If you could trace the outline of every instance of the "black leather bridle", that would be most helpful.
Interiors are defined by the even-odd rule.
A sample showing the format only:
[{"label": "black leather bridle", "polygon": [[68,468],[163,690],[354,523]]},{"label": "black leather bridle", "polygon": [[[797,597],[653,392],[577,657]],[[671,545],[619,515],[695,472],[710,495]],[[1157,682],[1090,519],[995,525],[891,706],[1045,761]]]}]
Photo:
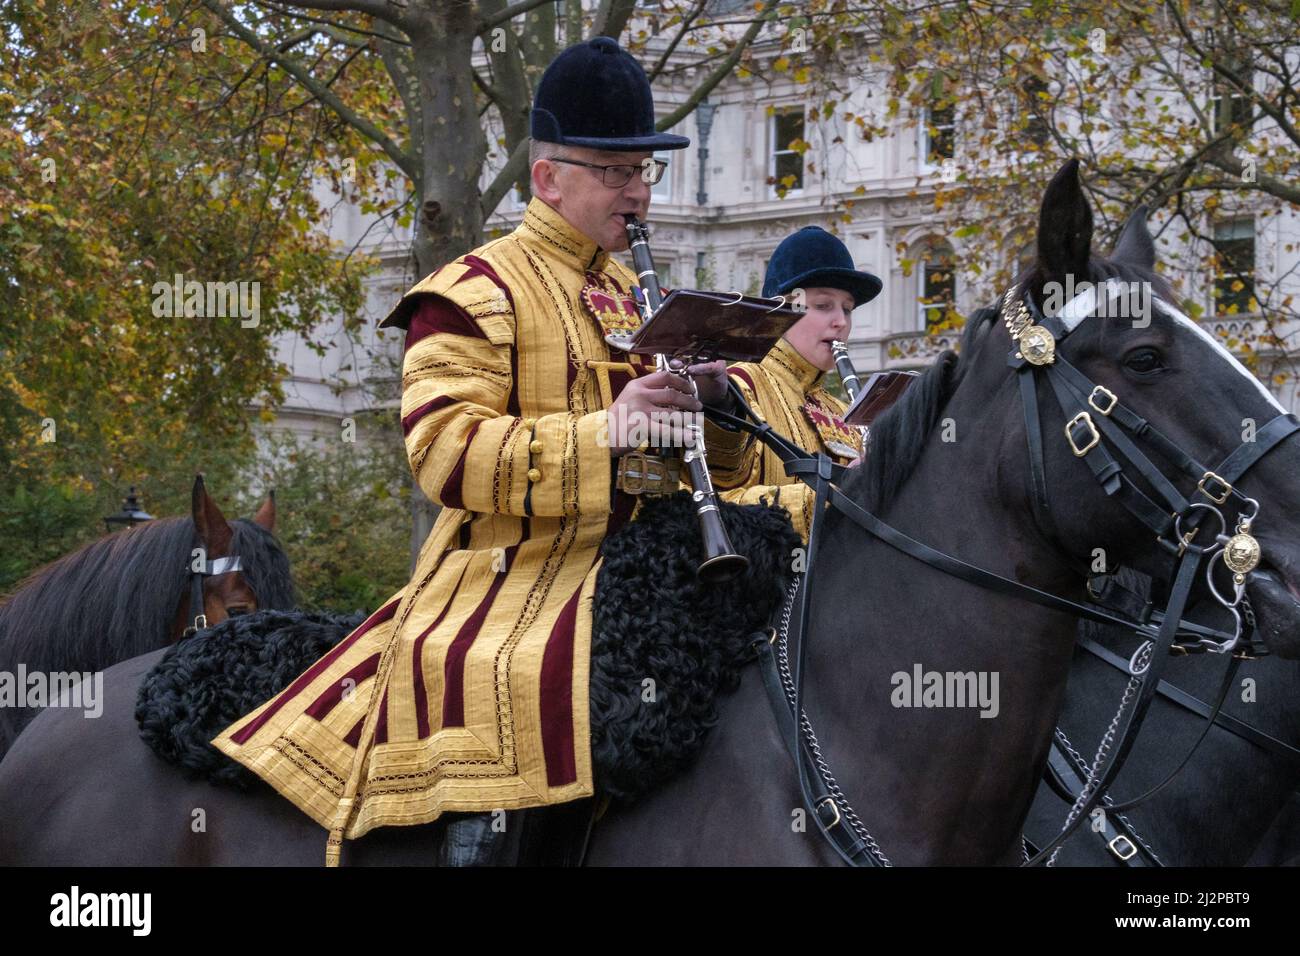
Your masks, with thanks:
[{"label": "black leather bridle", "polygon": [[204,610],[203,589],[205,578],[243,570],[240,556],[235,555],[208,560],[195,558],[185,567],[189,574],[190,584],[189,623],[182,633],[183,638],[189,637],[208,626]]},{"label": "black leather bridle", "polygon": [[[803,797],[822,835],[849,865],[892,865],[866,830],[831,775],[802,707],[813,575],[827,504],[894,549],[962,580],[1081,618],[1127,629],[1146,639],[1127,664],[1131,683],[1063,828],[1026,865],[1047,861],[1104,798],[1111,815],[1151,797],[1179,772],[1134,800],[1117,803],[1105,795],[1131,751],[1158,687],[1165,662],[1174,650],[1232,652],[1242,633],[1236,605],[1243,599],[1245,577],[1259,562],[1260,550],[1249,531],[1260,506],[1233,486],[1252,466],[1300,428],[1300,419],[1280,413],[1210,471],[1122,403],[1116,394],[1086,378],[1056,348],[1074,327],[1062,318],[1083,297],[1076,297],[1054,316],[1045,317],[1024,290],[1012,289],[1004,296],[1001,313],[1016,344],[1007,362],[1017,373],[1026,423],[1033,506],[1043,529],[1052,529],[1037,390],[1039,380],[1045,377],[1066,416],[1065,437],[1074,455],[1083,459],[1102,488],[1155,533],[1158,543],[1176,557],[1176,570],[1165,610],[1144,621],[1126,618],[1097,607],[1071,601],[974,566],[913,539],[865,510],[836,487],[846,471],[823,454],[811,455],[758,419],[733,381],[729,388],[735,414],[710,407],[708,413],[720,427],[752,433],[784,461],[787,474],[805,481],[815,493],[804,582],[797,590],[796,630],[757,641],[754,645],[774,712],[796,765]],[[1220,557],[1234,573],[1234,601],[1224,600],[1210,579],[1211,592],[1237,617],[1236,632],[1228,634],[1181,619],[1203,558]],[[1134,442],[1145,443],[1181,472],[1197,481],[1197,489],[1186,498]],[[1218,508],[1232,498],[1255,509],[1241,515],[1235,536],[1226,537],[1226,521]],[[1215,723],[1235,672],[1237,659],[1232,657],[1205,730]],[[1219,517],[1220,530],[1205,545],[1195,542],[1206,514]],[[1163,504],[1158,504],[1138,486],[1107,447],[1109,442]],[[797,665],[791,678],[785,653],[797,640]],[[1075,323],[1092,313],[1091,301]]]}]

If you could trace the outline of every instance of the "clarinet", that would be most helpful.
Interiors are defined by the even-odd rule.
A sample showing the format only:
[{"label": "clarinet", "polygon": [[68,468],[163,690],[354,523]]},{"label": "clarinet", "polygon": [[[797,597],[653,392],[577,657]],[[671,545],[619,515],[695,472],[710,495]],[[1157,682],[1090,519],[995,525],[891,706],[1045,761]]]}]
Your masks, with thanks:
[{"label": "clarinet", "polygon": [[[848,352],[846,343],[839,340],[832,340],[832,350],[836,366],[851,404],[857,397],[860,391],[860,383]],[[856,426],[862,436],[864,448],[868,439],[869,429],[865,426]]]},{"label": "clarinet", "polygon": [[856,398],[860,388],[860,384],[850,357],[846,344],[835,339],[832,343],[832,350],[834,355],[836,366],[849,398],[850,402]]},{"label": "clarinet", "polygon": [[[730,580],[745,570],[749,563],[747,558],[735,552],[722,521],[718,497],[711,483],[701,425],[692,424],[686,427],[691,439],[683,457],[688,470],[702,538],[704,559],[696,570],[700,580],[710,584]],[[659,308],[663,298],[648,241],[648,227],[635,217],[627,215],[626,225],[634,267],[643,296],[643,317],[648,321]],[[655,356],[657,369],[678,372],[671,367],[669,358],[661,354]],[[698,395],[694,379],[687,375],[694,394]],[[660,449],[667,455],[672,449]]]}]

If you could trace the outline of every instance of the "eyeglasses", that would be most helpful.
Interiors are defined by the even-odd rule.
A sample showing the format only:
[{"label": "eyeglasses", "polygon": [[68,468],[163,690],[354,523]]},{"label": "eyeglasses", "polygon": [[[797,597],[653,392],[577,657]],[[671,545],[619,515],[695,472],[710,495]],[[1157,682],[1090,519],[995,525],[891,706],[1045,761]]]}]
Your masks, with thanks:
[{"label": "eyeglasses", "polygon": [[638,172],[644,182],[653,186],[660,181],[668,165],[667,161],[647,157],[639,164],[624,164],[602,165],[564,158],[552,158],[552,162],[562,163],[594,169],[602,171],[602,185],[611,188],[620,188],[626,185]]}]

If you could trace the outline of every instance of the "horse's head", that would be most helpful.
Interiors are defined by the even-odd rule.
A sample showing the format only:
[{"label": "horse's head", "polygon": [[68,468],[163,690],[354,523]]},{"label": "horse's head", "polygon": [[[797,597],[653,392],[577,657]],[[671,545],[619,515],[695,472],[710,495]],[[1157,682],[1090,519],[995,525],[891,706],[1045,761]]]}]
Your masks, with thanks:
[{"label": "horse's head", "polygon": [[[197,548],[202,548],[206,565],[190,564],[191,573],[200,566],[206,569],[201,576],[202,609],[194,609],[191,591],[194,579],[190,579],[181,598],[174,635],[178,637],[182,628],[192,623],[199,610],[205,615],[205,626],[213,626],[230,617],[251,613],[262,607],[280,607],[288,577],[287,563],[262,538],[274,541],[275,503],[272,491],[251,521],[228,522],[218,505],[207,493],[202,474],[196,476],[192,492],[192,517]],[[259,603],[258,576],[268,582],[275,577],[274,594],[263,595]],[[274,561],[278,567],[270,571],[259,567]]]},{"label": "horse's head", "polygon": [[[1261,548],[1258,566],[1243,576],[1261,637],[1281,657],[1300,656],[1300,433],[1269,444],[1291,424],[1286,418],[1266,427],[1285,411],[1268,389],[1207,332],[1173,306],[1170,286],[1154,272],[1155,250],[1142,207],[1130,217],[1109,259],[1092,255],[1092,216],[1073,160],[1060,170],[1046,189],[1040,216],[1037,262],[1000,303],[999,330],[990,337],[1035,366],[1013,374],[1035,376],[1044,482],[1035,482],[1027,463],[1024,483],[1039,519],[1042,531],[1080,562],[1128,565],[1167,580],[1178,541],[1199,524],[1192,546],[1216,548],[1208,558],[1219,593],[1231,597],[1235,580],[1222,546],[1244,516],[1259,508],[1248,529]],[[1250,465],[1227,485],[1203,472],[1236,471],[1220,467],[1233,454]],[[1250,561],[1250,541],[1238,540],[1226,547],[1230,561]],[[1174,527],[1169,491],[1185,503],[1197,503]],[[1035,430],[1018,420],[1019,454],[1033,461],[1025,435]],[[1169,522],[1161,545],[1151,525]]]}]

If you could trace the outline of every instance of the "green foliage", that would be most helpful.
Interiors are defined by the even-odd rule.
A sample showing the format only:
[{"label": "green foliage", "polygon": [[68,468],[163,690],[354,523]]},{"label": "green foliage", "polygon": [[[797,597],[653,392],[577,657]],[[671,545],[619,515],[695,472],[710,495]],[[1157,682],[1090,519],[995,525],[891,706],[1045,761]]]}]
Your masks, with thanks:
[{"label": "green foliage", "polygon": [[[390,412],[359,419],[356,443],[291,435],[269,435],[255,454],[201,460],[208,491],[229,520],[252,517],[272,488],[276,498],[275,532],[287,554],[305,607],[341,611],[374,610],[408,580],[410,553],[410,506],[409,473],[401,433]],[[49,482],[31,487],[20,485],[0,490],[0,596],[41,566],[106,534],[103,517],[120,510],[126,490],[105,485],[103,494],[86,484]],[[143,508],[156,518],[189,514],[195,463],[176,462],[170,470],[139,468],[138,492]]]},{"label": "green foliage", "polygon": [[[411,526],[409,474],[401,432],[390,414],[358,419],[356,442],[282,435],[269,438],[254,470],[254,487],[276,489],[276,533],[288,555],[305,607],[347,612],[357,609],[372,611],[409,580]],[[257,502],[249,500],[246,510],[253,511]]]},{"label": "green foliage", "polygon": [[0,596],[8,594],[16,584],[33,571],[66,553],[76,550],[105,531],[99,504],[94,495],[68,484],[51,484],[32,488],[20,486],[0,492],[0,539],[5,543],[0,549]]}]

